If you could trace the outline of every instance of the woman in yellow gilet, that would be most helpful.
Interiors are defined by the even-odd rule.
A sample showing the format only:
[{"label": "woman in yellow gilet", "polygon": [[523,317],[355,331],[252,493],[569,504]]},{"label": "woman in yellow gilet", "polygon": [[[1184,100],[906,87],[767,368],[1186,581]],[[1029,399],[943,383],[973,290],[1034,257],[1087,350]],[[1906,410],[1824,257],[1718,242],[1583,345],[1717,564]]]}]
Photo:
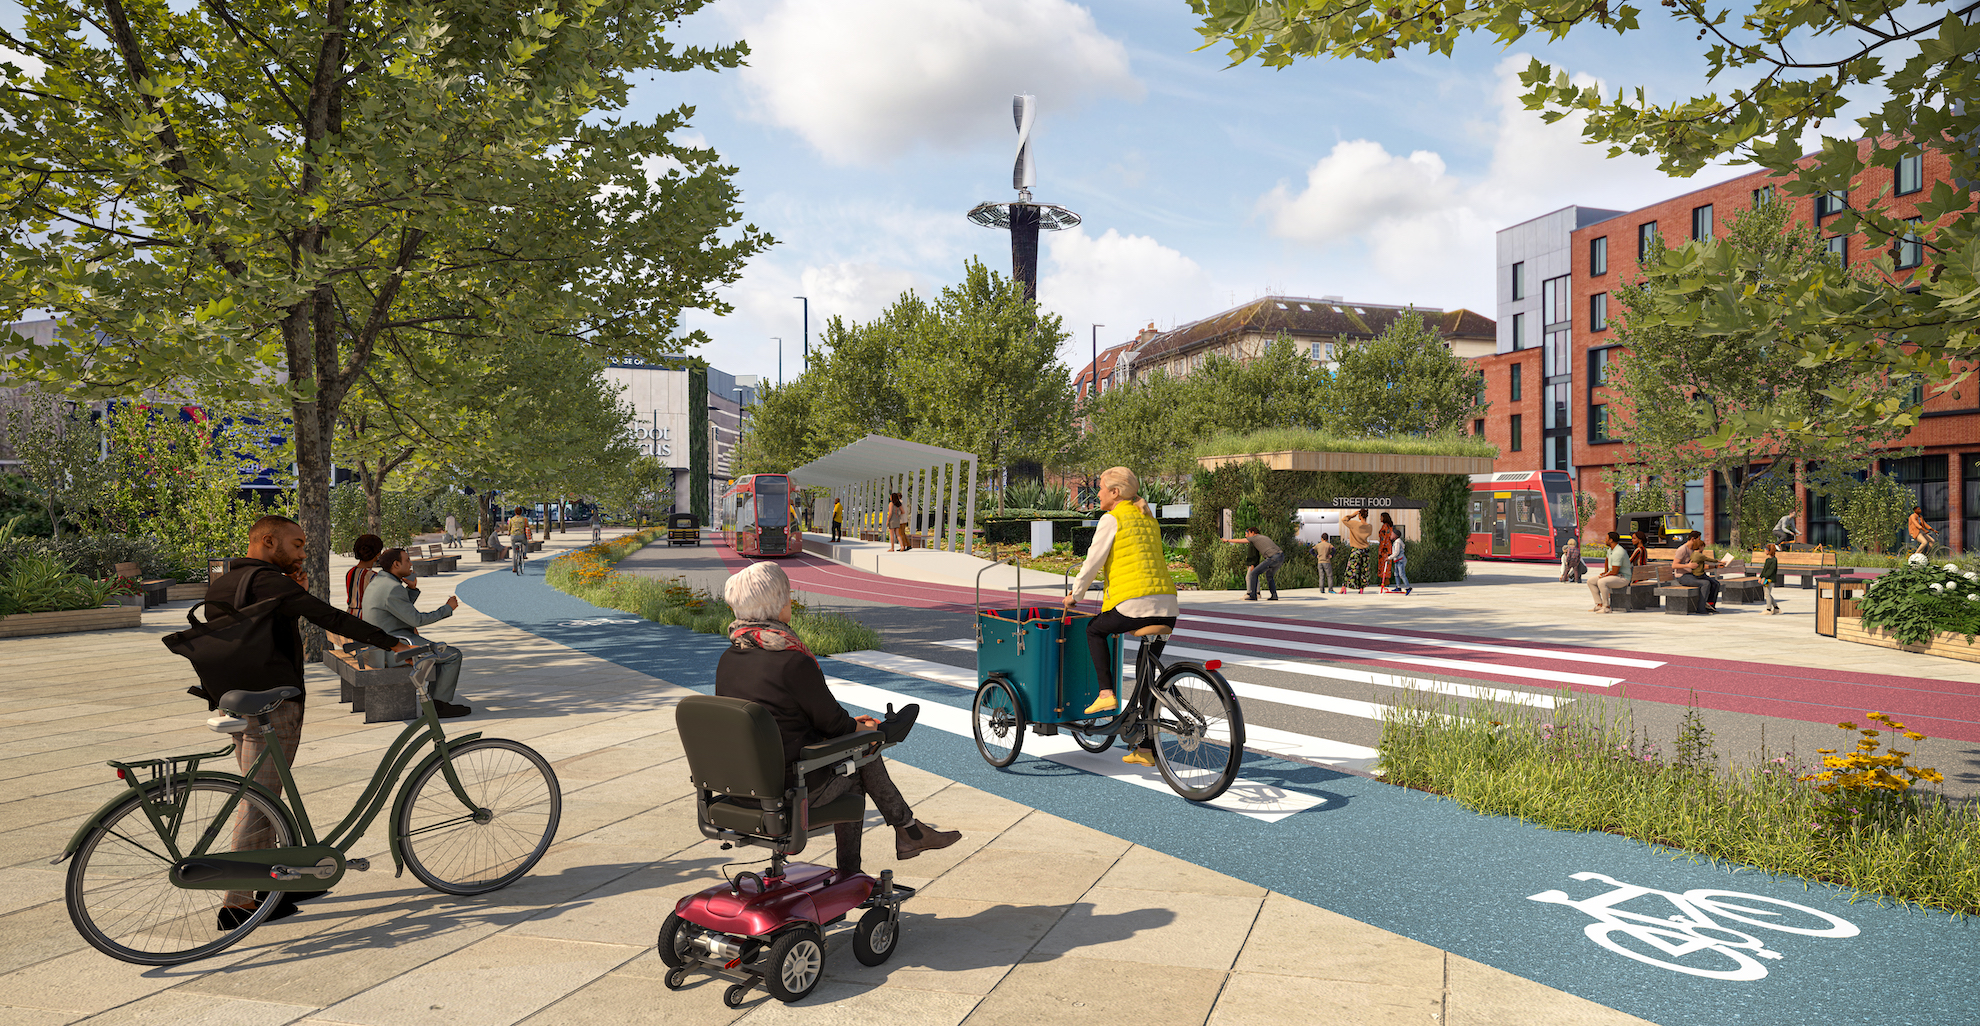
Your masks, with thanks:
[{"label": "woman in yellow gilet", "polygon": [[[1087,636],[1101,689],[1094,703],[1085,710],[1088,715],[1109,712],[1120,706],[1115,690],[1118,667],[1109,650],[1108,637],[1159,624],[1173,628],[1179,615],[1177,588],[1168,570],[1159,527],[1145,500],[1140,499],[1138,477],[1126,467],[1114,467],[1100,474],[1098,500],[1102,511],[1088,554],[1064,603],[1069,611],[1082,598],[1103,566],[1107,569],[1102,612],[1088,621]],[[1151,740],[1145,738],[1122,761],[1144,765],[1154,765]]]}]

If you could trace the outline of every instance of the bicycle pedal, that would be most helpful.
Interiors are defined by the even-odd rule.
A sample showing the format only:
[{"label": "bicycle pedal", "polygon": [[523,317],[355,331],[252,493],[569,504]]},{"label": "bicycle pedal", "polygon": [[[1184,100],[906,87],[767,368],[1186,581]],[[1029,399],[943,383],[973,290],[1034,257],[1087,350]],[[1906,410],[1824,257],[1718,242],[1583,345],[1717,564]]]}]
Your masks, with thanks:
[{"label": "bicycle pedal", "polygon": [[370,867],[370,863],[368,859],[364,858],[351,858],[346,860],[345,864],[348,869],[360,872],[368,871]]}]

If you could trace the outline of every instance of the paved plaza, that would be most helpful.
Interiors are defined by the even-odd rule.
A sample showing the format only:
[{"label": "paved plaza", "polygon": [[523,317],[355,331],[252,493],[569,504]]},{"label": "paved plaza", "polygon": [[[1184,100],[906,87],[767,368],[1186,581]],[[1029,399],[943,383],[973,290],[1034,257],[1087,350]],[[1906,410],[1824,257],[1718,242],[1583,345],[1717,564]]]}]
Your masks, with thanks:
[{"label": "paved plaza", "polygon": [[[460,692],[477,713],[448,727],[527,741],[553,762],[565,794],[557,844],[525,880],[476,899],[445,896],[391,874],[381,825],[357,847],[375,866],[220,956],[193,965],[145,970],[86,948],[68,921],[61,895],[65,867],[47,865],[86,815],[121,788],[102,762],[216,748],[227,740],[204,729],[204,708],[183,693],[191,674],[158,640],[184,623],[185,602],[147,612],[142,629],[0,641],[0,772],[9,800],[0,805],[0,973],[0,1021],[21,1026],[73,1023],[349,1024],[672,1023],[1222,1023],[1623,1024],[1641,1019],[898,761],[895,775],[920,816],[966,834],[961,845],[899,865],[902,881],[926,888],[906,906],[905,936],[893,961],[871,970],[851,959],[849,927],[834,929],[825,980],[809,999],[788,1008],[758,993],[739,1011],[724,1007],[714,980],[667,992],[652,938],[673,900],[716,881],[725,855],[698,835],[671,706],[689,690],[524,632],[466,606],[431,632],[469,653]],[[337,703],[335,678],[314,666],[299,779],[318,829],[334,825],[400,727],[366,724]],[[503,569],[463,563],[463,572],[423,581],[422,605],[443,600],[457,585]],[[890,867],[890,833],[869,813],[868,868]],[[828,833],[804,857],[830,860]],[[559,535],[545,555],[571,547]]]}]

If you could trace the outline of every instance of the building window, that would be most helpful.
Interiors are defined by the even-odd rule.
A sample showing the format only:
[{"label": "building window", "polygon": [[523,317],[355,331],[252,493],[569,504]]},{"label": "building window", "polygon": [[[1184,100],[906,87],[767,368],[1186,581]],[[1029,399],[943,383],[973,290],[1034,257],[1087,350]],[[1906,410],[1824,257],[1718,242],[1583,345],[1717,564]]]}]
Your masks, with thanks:
[{"label": "building window", "polygon": [[1523,398],[1522,379],[1523,365],[1515,362],[1510,369],[1510,401],[1519,401]]},{"label": "building window", "polygon": [[[1922,239],[1918,231],[1914,229],[1903,234],[1896,241],[1895,265],[1899,269],[1915,268],[1923,264],[1923,250]],[[1908,219],[1907,223],[1916,226],[1922,222],[1919,218]]]},{"label": "building window", "polygon": [[1310,358],[1317,361],[1323,359],[1323,344],[1319,342],[1314,342],[1310,344]]},{"label": "building window", "polygon": [[1658,240],[1657,223],[1653,221],[1639,225],[1638,232],[1638,262],[1642,263],[1648,260]]},{"label": "building window", "polygon": [[1607,293],[1599,293],[1590,297],[1590,330],[1595,331],[1602,331],[1607,329]]},{"label": "building window", "polygon": [[1590,381],[1591,387],[1602,386],[1609,384],[1611,357],[1612,350],[1606,348],[1594,350],[1590,354]]},{"label": "building window", "polygon": [[1486,421],[1482,418],[1474,419],[1474,435],[1480,437],[1484,437]]},{"label": "building window", "polygon": [[1691,236],[1692,240],[1707,241],[1713,237],[1713,206],[1709,204],[1692,209],[1691,218]]},{"label": "building window", "polygon": [[1571,399],[1571,385],[1563,382],[1545,386],[1543,390],[1543,429],[1555,429],[1571,427],[1571,413],[1569,404]]},{"label": "building window", "polygon": [[1600,276],[1606,274],[1608,270],[1608,240],[1605,236],[1590,240],[1589,264],[1591,276]]},{"label": "building window", "polygon": [[1509,450],[1514,452],[1523,451],[1523,417],[1519,414],[1513,414],[1510,418],[1510,427]]},{"label": "building window", "polygon": [[1591,443],[1600,443],[1610,441],[1608,430],[1608,405],[1604,404],[1591,405],[1589,421],[1589,439]]},{"label": "building window", "polygon": [[1847,190],[1836,190],[1817,195],[1814,202],[1814,216],[1817,224],[1825,217],[1840,213],[1848,207]]},{"label": "building window", "polygon": [[1895,194],[1904,195],[1921,191],[1923,187],[1922,164],[1922,154],[1915,153],[1900,157],[1896,170]]},{"label": "building window", "polygon": [[1751,201],[1753,206],[1757,207],[1771,203],[1774,199],[1774,186],[1768,185],[1751,190]]},{"label": "building window", "polygon": [[1525,318],[1525,313],[1513,313],[1511,321],[1511,333],[1512,349],[1516,351],[1523,348],[1525,332],[1524,328]]},{"label": "building window", "polygon": [[1562,434],[1553,437],[1553,458],[1551,470],[1566,471],[1570,469],[1569,436]]},{"label": "building window", "polygon": [[1570,299],[1572,293],[1570,274],[1548,279],[1543,282],[1542,315],[1542,324],[1545,329],[1571,320]]},{"label": "building window", "polygon": [[1827,254],[1832,257],[1839,264],[1847,265],[1847,236],[1831,236],[1824,239],[1824,243]]},{"label": "building window", "polygon": [[1516,300],[1525,298],[1525,278],[1523,262],[1515,262],[1511,268],[1511,299]]}]

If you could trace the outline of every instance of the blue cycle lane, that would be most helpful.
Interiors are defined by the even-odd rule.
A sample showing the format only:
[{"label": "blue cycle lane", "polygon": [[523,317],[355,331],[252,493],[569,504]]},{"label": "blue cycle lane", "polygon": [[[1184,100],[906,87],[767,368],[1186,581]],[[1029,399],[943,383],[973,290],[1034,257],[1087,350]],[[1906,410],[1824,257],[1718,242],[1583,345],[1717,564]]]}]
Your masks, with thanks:
[{"label": "blue cycle lane", "polygon": [[[1514,819],[1476,814],[1442,799],[1361,777],[1250,753],[1241,768],[1244,780],[1323,801],[1280,819],[1243,816],[1026,755],[1004,771],[988,767],[965,735],[923,728],[888,757],[1665,1026],[1875,1023],[1885,1026],[1980,1026],[1980,922],[1857,900],[1828,885],[1696,862],[1611,834],[1547,831]],[[540,637],[693,690],[712,693],[714,666],[726,641],[603,609],[549,588],[538,575],[487,574],[461,583],[456,593],[479,610]],[[909,700],[967,710],[970,694],[954,686],[826,658],[826,674]]]}]

